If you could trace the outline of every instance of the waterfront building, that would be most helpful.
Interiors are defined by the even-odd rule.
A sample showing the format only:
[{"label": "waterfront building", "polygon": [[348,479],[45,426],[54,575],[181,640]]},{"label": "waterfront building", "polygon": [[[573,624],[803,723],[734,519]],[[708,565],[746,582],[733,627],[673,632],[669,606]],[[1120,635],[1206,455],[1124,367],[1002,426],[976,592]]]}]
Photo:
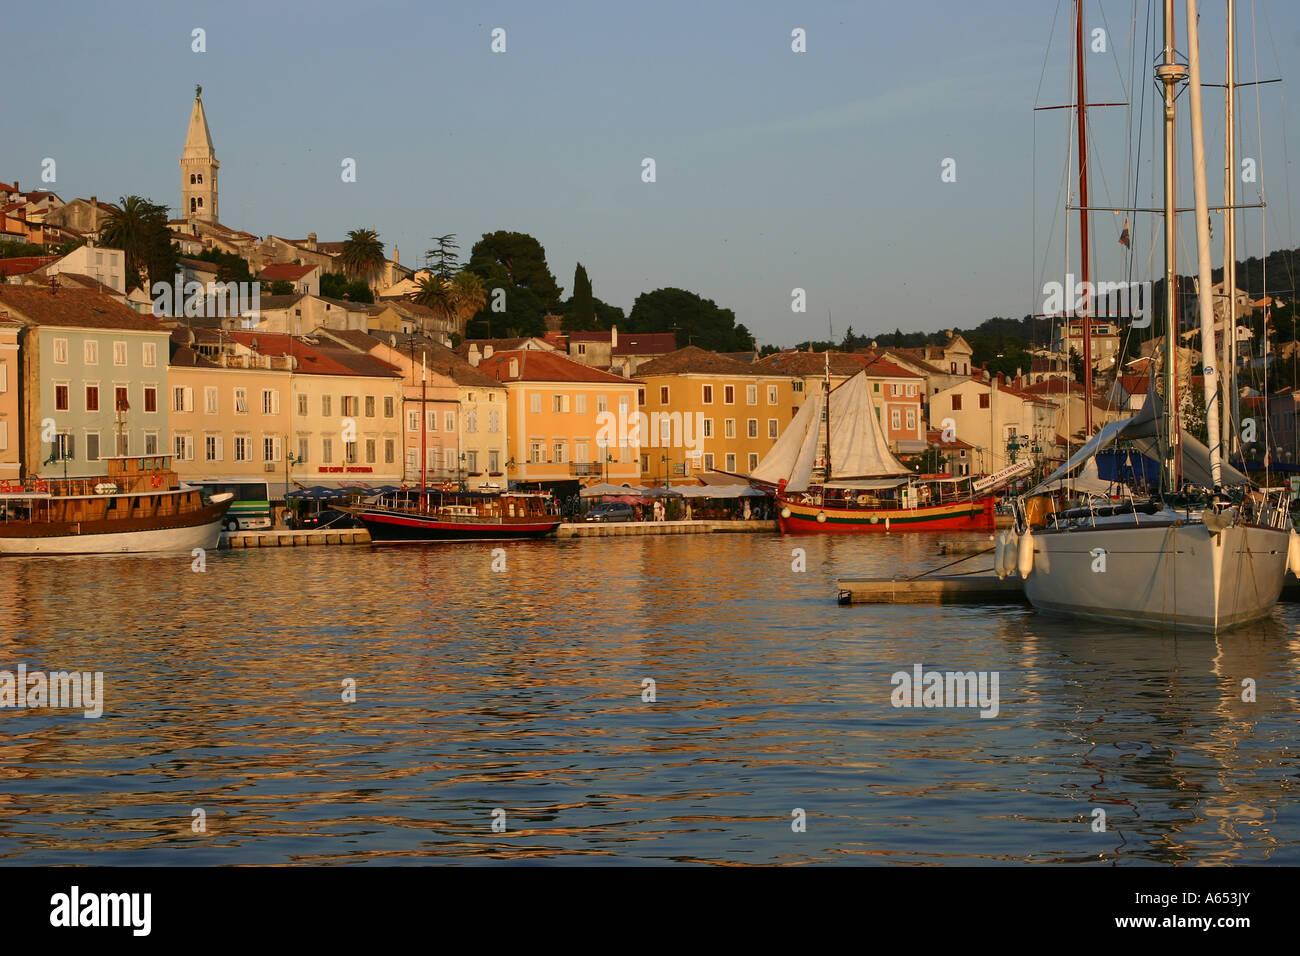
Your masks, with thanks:
[{"label": "waterfront building", "polygon": [[641,365],[638,376],[644,384],[639,388],[638,403],[647,416],[647,428],[641,436],[640,467],[643,484],[664,484],[676,479],[690,479],[715,470],[733,474],[747,474],[756,468],[802,404],[802,393],[795,388],[802,380],[775,368],[758,363],[742,363],[691,345]]},{"label": "waterfront building", "polygon": [[636,483],[640,477],[640,440],[628,423],[636,422],[639,389],[644,383],[585,366],[549,349],[521,348],[496,351],[476,362],[478,370],[504,384],[508,392],[506,422],[509,456],[504,466],[509,480],[532,485],[537,482],[565,493],[575,492],[579,484],[599,480]]},{"label": "waterfront building", "polygon": [[630,377],[639,374],[640,366],[676,351],[677,346],[675,333],[621,333],[616,325],[607,331],[576,331],[568,333],[566,347],[570,358],[591,367]]},{"label": "waterfront building", "polygon": [[102,457],[132,454],[148,455],[167,454],[167,408],[169,333],[155,318],[137,313],[109,296],[82,289],[0,285],[0,316],[20,322],[21,392],[21,457],[24,474],[48,477],[103,475]]},{"label": "waterfront building", "polygon": [[263,356],[247,352],[237,352],[232,343],[209,358],[200,351],[195,332],[182,328],[172,332],[169,371],[170,392],[169,415],[173,467],[183,480],[195,482],[266,481],[272,497],[282,497],[291,477],[286,467],[286,443],[293,430],[290,422],[292,361],[286,356]]},{"label": "waterfront building", "polygon": [[19,358],[19,336],[22,326],[14,319],[0,315],[0,481],[18,479],[21,475],[21,406],[19,400],[20,365]]},{"label": "waterfront building", "polygon": [[1057,407],[1046,399],[1020,390],[1008,384],[1001,372],[995,378],[985,372],[971,377],[960,384],[944,389],[931,398],[929,427],[943,431],[951,430],[950,435],[976,447],[976,473],[991,474],[1029,455],[1040,458],[1052,456],[1056,438]]},{"label": "waterfront building", "polygon": [[265,332],[236,331],[226,333],[234,356],[254,355],[272,368],[277,357],[288,357],[289,385],[286,439],[278,453],[293,456],[289,464],[290,480],[307,485],[396,484],[402,480],[402,376],[395,367],[320,336],[297,337]]},{"label": "waterfront building", "polygon": [[772,354],[754,363],[754,367],[785,375],[792,379],[796,405],[801,406],[811,393],[822,390],[829,357],[830,383],[833,388],[865,369],[877,418],[892,452],[896,454],[914,454],[925,450],[925,376],[900,365],[884,352],[815,352],[791,350]]}]

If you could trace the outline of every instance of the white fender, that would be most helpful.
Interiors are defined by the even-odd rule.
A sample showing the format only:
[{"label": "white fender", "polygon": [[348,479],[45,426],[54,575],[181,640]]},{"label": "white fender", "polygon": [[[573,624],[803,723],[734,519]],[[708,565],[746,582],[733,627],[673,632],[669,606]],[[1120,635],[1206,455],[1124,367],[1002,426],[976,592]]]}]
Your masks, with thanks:
[{"label": "white fender", "polygon": [[993,566],[994,571],[999,580],[1005,578],[1004,557],[1005,547],[1006,543],[1005,538],[1005,532],[1001,532],[996,535],[995,544]]},{"label": "white fender", "polygon": [[1300,536],[1295,529],[1289,531],[1288,544],[1287,570],[1298,577],[1300,577]]},{"label": "white fender", "polygon": [[1023,536],[1019,537],[1018,548],[1018,570],[1022,579],[1027,579],[1033,569],[1034,553],[1032,531],[1027,528]]}]

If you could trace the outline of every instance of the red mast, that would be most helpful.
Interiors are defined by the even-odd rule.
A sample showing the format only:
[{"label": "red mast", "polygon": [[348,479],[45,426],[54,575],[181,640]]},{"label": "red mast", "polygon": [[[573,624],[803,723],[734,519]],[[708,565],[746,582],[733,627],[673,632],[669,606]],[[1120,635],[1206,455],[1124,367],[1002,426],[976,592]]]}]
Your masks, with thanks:
[{"label": "red mast", "polygon": [[1082,323],[1082,338],[1085,397],[1085,440],[1093,433],[1091,321],[1092,303],[1090,280],[1090,253],[1088,219],[1088,202],[1086,104],[1084,72],[1084,47],[1083,0],[1075,0],[1076,66],[1076,107],[1078,146],[1078,171],[1081,260],[1081,280],[1084,285],[1085,297],[1078,306]]},{"label": "red mast", "polygon": [[420,504],[421,511],[428,511],[426,475],[427,455],[426,449],[427,429],[426,394],[427,382],[427,374],[426,353],[422,353],[421,400],[421,420],[420,424],[421,444],[421,466],[420,477],[421,481]]}]

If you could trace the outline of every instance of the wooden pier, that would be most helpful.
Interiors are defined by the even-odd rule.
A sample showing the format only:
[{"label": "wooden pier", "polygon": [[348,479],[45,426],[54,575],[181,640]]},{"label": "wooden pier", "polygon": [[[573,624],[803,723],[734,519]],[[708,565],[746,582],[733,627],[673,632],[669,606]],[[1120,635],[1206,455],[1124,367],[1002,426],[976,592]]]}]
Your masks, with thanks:
[{"label": "wooden pier", "polygon": [[989,604],[1026,604],[1020,577],[1013,575],[1001,580],[991,573],[961,575],[929,575],[913,579],[842,578],[837,581],[839,604],[959,604],[966,603]]},{"label": "wooden pier", "polygon": [[270,530],[226,532],[221,535],[221,547],[232,549],[243,549],[281,547],[298,547],[332,545],[367,545],[371,540],[368,530],[361,528],[325,528],[305,530],[274,529]]},{"label": "wooden pier", "polygon": [[561,524],[555,534],[561,538],[651,535],[715,533],[741,533],[774,532],[780,528],[775,520],[729,520],[715,521],[693,520],[689,521],[637,522],[578,522]]}]

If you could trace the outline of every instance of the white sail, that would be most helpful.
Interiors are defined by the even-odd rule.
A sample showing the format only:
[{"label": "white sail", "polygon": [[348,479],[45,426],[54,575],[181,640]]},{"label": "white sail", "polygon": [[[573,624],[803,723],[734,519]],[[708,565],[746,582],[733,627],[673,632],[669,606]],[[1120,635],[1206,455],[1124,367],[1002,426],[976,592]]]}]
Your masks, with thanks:
[{"label": "white sail", "polygon": [[865,370],[854,375],[831,392],[830,406],[831,430],[831,467],[833,479],[909,475],[911,471],[901,464],[890,451],[875,411],[869,382]]},{"label": "white sail", "polygon": [[[874,409],[869,382],[864,371],[856,374],[833,390],[830,396],[830,457],[833,479],[909,475],[910,471],[898,461],[890,451]],[[776,484],[785,479],[787,491],[802,491],[808,488],[825,426],[822,419],[823,395],[819,392],[810,397],[772,448],[750,475],[752,479]]]}]

